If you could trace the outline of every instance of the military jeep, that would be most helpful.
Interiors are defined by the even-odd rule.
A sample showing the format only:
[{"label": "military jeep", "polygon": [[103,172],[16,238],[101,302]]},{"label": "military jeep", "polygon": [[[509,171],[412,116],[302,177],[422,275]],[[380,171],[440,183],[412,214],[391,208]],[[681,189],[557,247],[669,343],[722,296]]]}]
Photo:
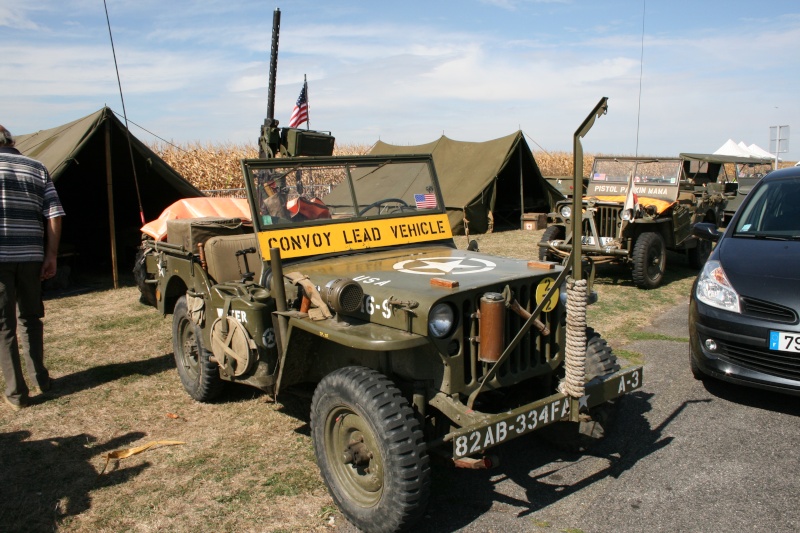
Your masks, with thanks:
[{"label": "military jeep", "polygon": [[[223,396],[226,383],[248,384],[278,398],[309,383],[314,387],[310,410],[311,436],[322,478],[345,517],[364,531],[393,531],[410,527],[425,509],[431,487],[431,458],[459,467],[488,468],[497,462],[490,449],[534,431],[565,447],[579,450],[602,436],[615,416],[619,397],[642,386],[642,367],[622,368],[607,343],[586,324],[584,313],[591,289],[582,277],[572,278],[570,265],[496,257],[455,247],[431,155],[252,159],[242,161],[251,219],[198,218],[168,220],[166,239],[144,238],[139,260],[142,295],[164,314],[173,314],[173,346],[178,376],[189,396],[209,403]],[[310,183],[335,184],[322,199],[303,194]]]},{"label": "military jeep", "polygon": [[[661,285],[666,269],[667,249],[687,254],[689,263],[693,268],[701,268],[711,252],[710,244],[691,235],[691,227],[695,222],[719,223],[722,219],[726,198],[723,184],[716,182],[717,175],[687,160],[676,158],[597,157],[594,161],[580,215],[582,222],[581,244],[583,253],[596,263],[613,262],[631,265],[634,284],[639,288],[652,289]],[[570,223],[574,214],[571,200],[557,203],[555,212],[548,215],[557,221],[546,229],[539,242],[539,256],[541,260],[563,261],[574,247]]]}]

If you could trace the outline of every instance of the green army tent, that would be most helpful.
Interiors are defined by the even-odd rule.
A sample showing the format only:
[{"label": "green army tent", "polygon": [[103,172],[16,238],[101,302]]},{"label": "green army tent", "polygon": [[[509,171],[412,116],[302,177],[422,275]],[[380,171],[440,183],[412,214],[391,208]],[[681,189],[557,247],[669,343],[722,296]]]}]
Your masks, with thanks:
[{"label": "green army tent", "polygon": [[203,196],[201,192],[190,184],[131,133],[129,146],[127,129],[110,108],[104,107],[97,112],[64,125],[30,134],[16,135],[16,147],[21,153],[43,162],[50,172],[66,213],[63,229],[60,254],[63,262],[68,262],[83,272],[103,272],[112,274],[116,286],[118,278],[118,263],[127,270],[132,269],[136,246],[140,241],[140,228],[143,224],[139,205],[146,221],[156,219],[166,207],[181,198]]},{"label": "green army tent", "polygon": [[469,233],[485,233],[493,230],[520,229],[523,213],[548,213],[563,195],[544,179],[522,132],[518,131],[505,137],[483,142],[468,142],[452,140],[444,136],[428,144],[409,146],[393,145],[378,141],[369,153],[376,155],[405,154],[432,154],[452,229],[455,234],[465,234],[465,219]]}]

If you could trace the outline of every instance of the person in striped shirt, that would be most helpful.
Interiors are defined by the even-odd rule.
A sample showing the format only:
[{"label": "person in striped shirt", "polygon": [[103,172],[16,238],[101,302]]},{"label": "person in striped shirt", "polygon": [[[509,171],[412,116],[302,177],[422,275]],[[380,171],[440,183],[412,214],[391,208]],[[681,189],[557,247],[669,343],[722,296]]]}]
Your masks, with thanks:
[{"label": "person in striped shirt", "polygon": [[0,124],[0,365],[5,381],[4,401],[16,411],[28,405],[29,389],[23,377],[20,350],[24,354],[27,370],[43,393],[49,390],[52,382],[43,358],[43,325],[44,307],[42,299],[42,280],[55,277],[58,247],[61,233],[61,219],[65,214],[47,169],[42,163],[22,155],[14,146],[14,137]]}]

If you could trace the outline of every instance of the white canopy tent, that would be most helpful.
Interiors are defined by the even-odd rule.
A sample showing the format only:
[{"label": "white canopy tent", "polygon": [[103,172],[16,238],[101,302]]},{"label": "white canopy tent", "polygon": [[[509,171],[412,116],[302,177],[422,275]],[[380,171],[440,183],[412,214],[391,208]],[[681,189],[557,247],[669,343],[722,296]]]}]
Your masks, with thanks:
[{"label": "white canopy tent", "polygon": [[717,155],[722,155],[740,157],[767,158],[775,160],[775,156],[755,144],[747,145],[743,141],[738,143],[729,138],[722,146],[713,153]]}]

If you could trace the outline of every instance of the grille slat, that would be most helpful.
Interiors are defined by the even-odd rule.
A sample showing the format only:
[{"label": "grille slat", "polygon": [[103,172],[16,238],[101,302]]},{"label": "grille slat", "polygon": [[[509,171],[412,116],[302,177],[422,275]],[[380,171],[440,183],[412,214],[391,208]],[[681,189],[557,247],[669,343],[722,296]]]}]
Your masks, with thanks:
[{"label": "grille slat", "polygon": [[[550,345],[556,343],[556,327],[550,323],[552,313],[544,313],[538,318],[551,328],[551,333],[546,339],[534,328],[530,329],[498,370],[492,383],[501,386],[509,385],[536,374],[541,365],[547,364],[553,356]],[[480,337],[478,322],[473,313],[480,307],[480,298],[484,292],[474,295],[472,300],[463,302],[462,317],[472,326],[464,328],[464,346],[468,346],[464,380],[468,387],[476,385],[492,366],[478,361],[478,344],[470,341],[470,337]],[[511,287],[515,298],[521,306],[531,312],[536,306],[533,297],[535,293],[535,285],[519,284]],[[506,311],[504,334],[504,341],[507,346],[525,323],[522,317],[511,311]],[[502,292],[501,286],[496,292]]]},{"label": "grille slat", "polygon": [[787,379],[800,379],[800,354],[795,354],[788,352],[780,352],[732,342],[721,342],[720,347],[720,354],[726,359],[743,367]]},{"label": "grille slat", "polygon": [[743,313],[749,316],[791,324],[797,323],[798,319],[797,313],[792,309],[769,302],[749,297],[742,297],[741,300],[743,304]]}]

